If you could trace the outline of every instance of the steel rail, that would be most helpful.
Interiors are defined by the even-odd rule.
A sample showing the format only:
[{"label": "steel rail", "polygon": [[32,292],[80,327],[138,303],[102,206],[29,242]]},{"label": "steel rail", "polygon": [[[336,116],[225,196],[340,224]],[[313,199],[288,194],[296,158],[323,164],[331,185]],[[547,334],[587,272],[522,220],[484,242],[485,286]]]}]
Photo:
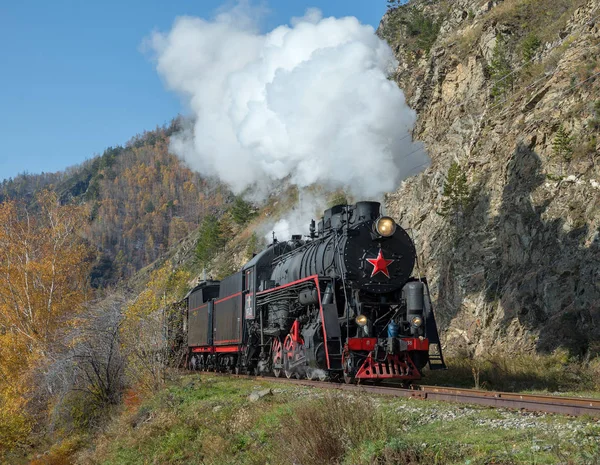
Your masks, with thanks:
[{"label": "steel rail", "polygon": [[329,382],[312,381],[304,379],[292,379],[261,376],[237,375],[213,372],[200,372],[212,375],[251,379],[327,389],[333,389],[376,394],[389,396],[477,405],[489,407],[577,416],[586,415],[594,417],[600,417],[600,399],[513,393],[504,392],[421,385],[410,388],[395,387],[390,385],[378,386],[366,384],[344,384]]}]

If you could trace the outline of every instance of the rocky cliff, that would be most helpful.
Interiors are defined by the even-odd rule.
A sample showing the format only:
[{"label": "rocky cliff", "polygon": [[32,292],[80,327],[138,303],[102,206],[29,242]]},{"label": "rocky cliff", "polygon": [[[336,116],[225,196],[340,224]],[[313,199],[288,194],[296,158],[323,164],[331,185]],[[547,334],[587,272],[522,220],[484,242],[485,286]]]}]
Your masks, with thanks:
[{"label": "rocky cliff", "polygon": [[[425,143],[433,164],[386,197],[388,212],[412,230],[421,258],[421,272],[429,276],[447,348],[481,355],[499,350],[549,350],[564,346],[576,355],[593,356],[600,351],[600,0],[519,0],[489,1],[474,0],[434,1],[416,0],[389,10],[377,31],[395,50],[399,63],[396,78],[419,117],[413,137]],[[468,195],[452,215],[438,215],[446,198],[443,188],[450,164],[457,163],[467,179]]]}]

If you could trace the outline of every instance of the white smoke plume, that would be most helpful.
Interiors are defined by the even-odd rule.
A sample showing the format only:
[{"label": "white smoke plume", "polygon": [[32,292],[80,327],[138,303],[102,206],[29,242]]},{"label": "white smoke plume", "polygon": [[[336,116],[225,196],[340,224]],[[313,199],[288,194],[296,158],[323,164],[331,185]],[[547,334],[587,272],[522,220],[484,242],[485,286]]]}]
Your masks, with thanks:
[{"label": "white smoke plume", "polygon": [[178,17],[169,33],[154,33],[148,41],[156,56],[157,69],[169,88],[183,96],[194,114],[193,126],[172,138],[171,150],[186,161],[190,167],[204,174],[217,176],[239,194],[250,187],[265,195],[274,183],[284,179],[300,188],[317,184],[330,191],[342,188],[358,199],[380,198],[384,192],[395,190],[401,180],[420,171],[430,160],[421,145],[411,141],[410,132],[415,121],[415,113],[406,105],[403,93],[388,77],[397,65],[390,47],[375,35],[372,26],[362,25],[355,17],[323,18],[319,9],[309,9],[303,18],[292,18],[290,25],[283,25],[267,33],[257,31],[257,10],[241,2],[237,7],[210,20],[190,17]]},{"label": "white smoke plume", "polygon": [[300,191],[297,203],[285,217],[278,220],[273,224],[268,225],[268,228],[263,232],[265,240],[269,243],[273,235],[279,240],[286,240],[291,238],[291,236],[296,234],[307,235],[310,233],[310,220],[320,218],[323,214],[323,210],[327,204],[327,199],[325,195],[311,192],[306,192]]}]

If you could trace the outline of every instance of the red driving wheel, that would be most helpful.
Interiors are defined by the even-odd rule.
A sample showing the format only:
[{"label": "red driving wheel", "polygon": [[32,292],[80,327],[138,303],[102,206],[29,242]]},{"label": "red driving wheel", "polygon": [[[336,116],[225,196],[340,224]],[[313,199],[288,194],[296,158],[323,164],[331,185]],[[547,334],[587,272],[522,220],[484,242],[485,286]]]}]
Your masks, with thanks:
[{"label": "red driving wheel", "polygon": [[282,367],[283,363],[283,347],[281,342],[279,338],[274,338],[272,344],[272,364],[273,368],[272,370],[275,377],[281,377],[281,368],[276,368],[276,366]]}]

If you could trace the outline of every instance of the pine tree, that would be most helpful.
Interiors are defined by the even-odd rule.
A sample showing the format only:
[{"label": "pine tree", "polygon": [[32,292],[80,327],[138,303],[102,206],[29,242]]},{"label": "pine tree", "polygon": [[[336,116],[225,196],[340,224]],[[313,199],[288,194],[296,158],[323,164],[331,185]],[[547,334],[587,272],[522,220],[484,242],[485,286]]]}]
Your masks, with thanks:
[{"label": "pine tree", "polygon": [[507,55],[507,48],[503,38],[499,34],[496,39],[496,44],[493,51],[492,58],[489,68],[490,70],[490,78],[493,84],[491,91],[491,95],[494,99],[504,95],[508,91],[512,89],[515,77],[512,73],[511,65]]},{"label": "pine tree", "polygon": [[236,197],[230,209],[230,212],[233,219],[238,225],[243,226],[255,216],[256,216],[256,211],[251,204],[247,202],[240,196],[236,196]]},{"label": "pine tree", "polygon": [[205,216],[201,226],[196,249],[196,255],[199,262],[204,264],[210,260],[218,250],[219,248],[223,246],[225,242],[220,233],[220,228],[218,219],[214,215]]},{"label": "pine tree", "polygon": [[563,162],[570,162],[572,158],[573,152],[572,144],[573,138],[568,131],[565,130],[562,125],[560,125],[553,140],[552,145],[554,153],[560,160],[561,165],[561,176],[563,170],[562,166]]},{"label": "pine tree", "polygon": [[469,192],[466,175],[457,162],[453,162],[448,171],[444,184],[442,206],[439,214],[447,218],[454,217],[457,225],[460,217],[467,205],[469,196]]}]

